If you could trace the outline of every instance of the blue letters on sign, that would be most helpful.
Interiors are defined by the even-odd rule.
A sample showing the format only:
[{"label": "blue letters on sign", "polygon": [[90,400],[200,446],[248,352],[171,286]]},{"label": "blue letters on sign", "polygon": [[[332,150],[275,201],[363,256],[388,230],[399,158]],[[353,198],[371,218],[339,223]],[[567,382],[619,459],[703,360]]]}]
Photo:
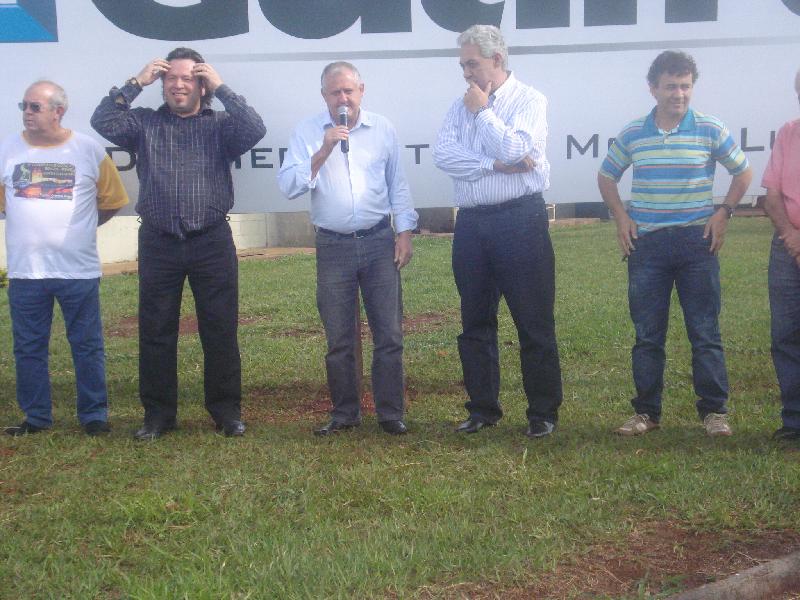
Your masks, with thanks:
[{"label": "blue letters on sign", "polygon": [[56,9],[55,0],[18,0],[13,4],[0,4],[0,42],[58,42]]}]

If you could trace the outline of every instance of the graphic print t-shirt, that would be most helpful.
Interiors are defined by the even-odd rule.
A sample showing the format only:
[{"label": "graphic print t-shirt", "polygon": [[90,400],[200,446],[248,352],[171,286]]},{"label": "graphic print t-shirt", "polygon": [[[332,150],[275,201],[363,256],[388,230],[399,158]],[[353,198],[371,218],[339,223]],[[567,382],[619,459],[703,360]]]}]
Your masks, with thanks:
[{"label": "graphic print t-shirt", "polygon": [[101,146],[88,136],[73,132],[70,138],[61,145],[49,147],[30,146],[21,135],[10,136],[0,145],[0,209],[6,211],[6,241],[9,278],[39,279],[44,278],[83,279],[100,277],[101,270],[96,247],[97,209],[115,209],[125,205],[128,200],[115,167]]}]

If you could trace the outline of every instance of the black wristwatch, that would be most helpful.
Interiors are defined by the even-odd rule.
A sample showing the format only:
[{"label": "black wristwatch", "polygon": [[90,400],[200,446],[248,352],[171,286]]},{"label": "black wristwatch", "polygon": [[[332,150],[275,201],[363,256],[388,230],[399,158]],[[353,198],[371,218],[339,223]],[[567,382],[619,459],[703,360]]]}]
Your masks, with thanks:
[{"label": "black wristwatch", "polygon": [[136,77],[131,77],[130,79],[126,80],[125,84],[132,85],[140,90],[144,89]]},{"label": "black wristwatch", "polygon": [[715,210],[717,210],[724,209],[727,213],[727,218],[729,219],[733,216],[734,212],[734,208],[729,205],[728,204],[723,202],[719,205],[717,205]]}]

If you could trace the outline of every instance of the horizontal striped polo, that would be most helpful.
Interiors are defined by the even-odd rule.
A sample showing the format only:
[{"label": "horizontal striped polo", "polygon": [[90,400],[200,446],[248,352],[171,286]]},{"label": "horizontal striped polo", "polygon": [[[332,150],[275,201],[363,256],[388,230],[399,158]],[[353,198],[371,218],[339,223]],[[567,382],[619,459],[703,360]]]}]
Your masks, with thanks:
[{"label": "horizontal striped polo", "polygon": [[616,138],[601,166],[600,173],[618,182],[626,169],[633,164],[632,191],[628,214],[637,224],[641,232],[653,231],[663,227],[705,224],[713,212],[712,188],[716,162],[720,162],[733,177],[748,169],[748,160],[723,123],[715,117],[689,109],[679,125],[671,131],[660,130],[655,124],[655,107],[650,114],[628,124]]}]

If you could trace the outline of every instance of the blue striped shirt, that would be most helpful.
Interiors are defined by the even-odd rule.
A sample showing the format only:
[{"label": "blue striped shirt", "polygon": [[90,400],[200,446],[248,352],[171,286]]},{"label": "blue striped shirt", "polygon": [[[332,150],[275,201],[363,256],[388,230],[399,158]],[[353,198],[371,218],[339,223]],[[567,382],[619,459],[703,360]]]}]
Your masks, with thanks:
[{"label": "blue striped shirt", "polygon": [[[489,98],[489,109],[474,115],[466,109],[461,98],[455,101],[446,116],[433,150],[433,159],[437,167],[453,178],[455,191],[454,204],[460,207],[498,204],[524,195],[545,191],[549,186],[550,166],[545,154],[547,130],[546,114],[547,100],[539,91],[518,81],[510,72],[508,78]],[[494,160],[514,165],[526,156],[530,156],[537,166],[527,173],[505,174],[493,171]]]},{"label": "blue striped shirt", "polygon": [[611,146],[600,170],[600,174],[618,182],[629,165],[633,165],[631,200],[628,213],[643,233],[665,227],[705,224],[713,212],[713,181],[717,162],[721,163],[733,177],[748,169],[748,160],[720,119],[690,109],[676,128],[671,131],[660,130],[655,124],[655,108],[650,114],[634,121],[625,127]]}]

